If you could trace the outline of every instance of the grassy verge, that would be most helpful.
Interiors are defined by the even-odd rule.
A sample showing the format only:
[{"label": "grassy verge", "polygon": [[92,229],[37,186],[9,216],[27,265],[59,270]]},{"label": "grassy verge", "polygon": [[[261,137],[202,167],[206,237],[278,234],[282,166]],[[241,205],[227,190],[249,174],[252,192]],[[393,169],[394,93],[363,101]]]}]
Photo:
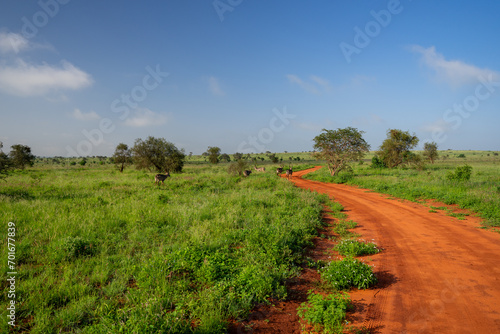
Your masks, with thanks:
[{"label": "grassy verge", "polygon": [[[196,166],[186,168],[185,173],[174,175],[160,189],[153,184],[153,174],[128,169],[122,175],[108,166],[88,168],[43,168],[18,172],[0,184],[0,219],[5,225],[10,221],[16,223],[16,269],[18,273],[16,291],[16,332],[40,333],[72,332],[87,333],[149,333],[156,332],[179,333],[209,333],[224,332],[229,319],[243,318],[256,302],[265,302],[268,297],[281,298],[286,296],[285,279],[298,273],[303,254],[321,223],[321,196],[297,189],[271,172],[256,174],[248,178],[230,177],[224,167]],[[4,262],[1,274],[0,316],[5,319],[7,314],[7,266]],[[1,238],[0,247],[3,258],[7,258],[6,238]],[[0,325],[0,332],[10,331],[4,320]]]},{"label": "grassy verge", "polygon": [[[329,333],[342,333],[346,331],[362,332],[358,329],[347,328],[346,314],[352,307],[349,295],[346,291],[353,287],[360,289],[366,289],[376,285],[377,279],[373,273],[373,268],[365,263],[353,258],[357,256],[377,254],[379,250],[374,243],[360,241],[353,239],[360,235],[350,230],[356,228],[357,223],[348,219],[347,215],[343,212],[343,206],[337,202],[328,200],[326,206],[333,217],[337,218],[332,230],[338,235],[332,239],[339,240],[334,249],[347,258],[339,260],[327,262],[321,260],[308,264],[312,268],[319,269],[322,283],[320,293],[309,291],[307,302],[302,303],[297,310],[298,316],[303,320],[302,331],[308,333],[305,323],[311,326],[314,332]],[[322,196],[328,199],[327,195]]]}]

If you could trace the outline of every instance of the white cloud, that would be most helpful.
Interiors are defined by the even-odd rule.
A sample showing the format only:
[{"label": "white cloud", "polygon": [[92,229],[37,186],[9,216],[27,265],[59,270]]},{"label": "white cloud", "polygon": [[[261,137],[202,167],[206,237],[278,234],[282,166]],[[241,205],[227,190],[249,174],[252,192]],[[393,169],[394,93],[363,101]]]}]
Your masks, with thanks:
[{"label": "white cloud", "polygon": [[167,123],[167,116],[160,114],[154,112],[146,108],[142,108],[136,110],[133,116],[130,117],[125,120],[124,125],[132,127],[139,127],[158,126]]},{"label": "white cloud", "polygon": [[304,81],[296,75],[292,74],[289,74],[286,76],[290,83],[295,84],[296,84],[300,87],[307,92],[314,94],[319,94],[319,92],[317,88],[312,84]]},{"label": "white cloud", "polygon": [[328,92],[332,90],[332,88],[329,81],[327,80],[314,75],[312,75],[311,77],[310,75],[310,79],[319,85],[324,91]]},{"label": "white cloud", "polygon": [[318,95],[323,93],[327,93],[332,91],[332,87],[329,81],[316,75],[312,75],[309,77],[309,81],[305,81],[298,76],[293,74],[288,74],[286,77],[290,83],[295,84],[302,88],[304,90],[309,93]]},{"label": "white cloud", "polygon": [[441,54],[437,52],[434,46],[427,48],[416,45],[411,47],[411,51],[421,54],[423,63],[427,66],[435,71],[437,80],[444,82],[453,87],[456,87],[464,85],[477,83],[480,77],[485,78],[492,74],[495,78],[499,78],[499,73],[488,69],[483,69],[463,62],[458,60],[448,60]]},{"label": "white cloud", "polygon": [[0,90],[9,94],[21,96],[42,96],[54,91],[65,90],[77,90],[89,86],[93,83],[92,77],[88,74],[66,61],[62,61],[60,67],[52,66],[47,64],[39,65],[32,65],[28,64],[22,60],[18,59],[15,66],[0,65]]},{"label": "white cloud", "polygon": [[215,77],[212,76],[208,78],[208,83],[210,92],[214,95],[219,96],[224,96],[225,94],[220,85],[219,80]]},{"label": "white cloud", "polygon": [[99,120],[101,118],[96,112],[92,111],[88,113],[84,113],[79,110],[80,109],[75,109],[72,115],[73,115],[74,118],[78,120],[85,121]]},{"label": "white cloud", "polygon": [[5,54],[10,53],[18,53],[23,50],[27,49],[29,47],[29,43],[26,38],[19,34],[7,32],[0,31],[0,52]]},{"label": "white cloud", "polygon": [[442,119],[439,119],[431,123],[426,124],[421,127],[421,130],[424,132],[434,133],[447,132],[453,129],[452,124]]}]

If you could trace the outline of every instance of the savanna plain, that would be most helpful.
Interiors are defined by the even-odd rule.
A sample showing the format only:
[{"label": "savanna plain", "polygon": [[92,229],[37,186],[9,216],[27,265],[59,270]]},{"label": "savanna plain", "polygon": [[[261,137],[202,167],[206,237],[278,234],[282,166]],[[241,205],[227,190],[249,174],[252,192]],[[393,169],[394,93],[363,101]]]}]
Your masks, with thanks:
[{"label": "savanna plain", "polygon": [[[0,322],[0,332],[63,333],[224,333],[230,325],[245,319],[255,304],[287,299],[286,280],[299,275],[305,266],[320,267],[327,272],[335,263],[310,264],[306,253],[325,224],[321,217],[326,206],[336,207],[328,196],[300,189],[284,178],[277,177],[275,171],[279,164],[260,161],[267,171],[246,177],[229,175],[227,163],[209,164],[199,157],[188,159],[182,173],[172,174],[161,187],[154,184],[154,173],[136,170],[132,165],[121,174],[107,159],[89,158],[85,165],[56,162],[48,158],[38,158],[33,167],[16,171],[0,183],[0,219],[6,235],[8,221],[16,225],[16,324],[13,329],[6,321]],[[461,220],[474,213],[483,218],[481,228],[497,231],[500,226],[500,158],[495,151],[440,151],[438,160],[422,169],[411,168],[381,169],[371,167],[370,153],[350,170],[332,178],[325,167],[303,177],[324,182],[347,183],[413,201],[452,204],[471,211],[457,213],[440,206],[428,204],[430,211],[445,211]],[[293,162],[294,171],[308,168],[323,163],[314,160],[306,153],[281,154],[286,165]],[[2,263],[0,309],[2,320],[7,318],[8,269],[6,259]],[[309,306],[302,306],[302,318],[313,323],[312,309],[328,304],[329,299],[311,295]],[[464,164],[473,168],[470,180],[456,180],[448,176]],[[343,294],[335,300],[342,312],[349,311],[349,303],[337,303],[346,298]],[[7,259],[7,238],[1,238],[0,243],[2,258]],[[331,326],[332,331],[343,332],[344,317]],[[336,293],[328,288],[323,295]],[[356,238],[350,235],[338,241]],[[357,262],[353,257],[347,257],[348,261]]]}]

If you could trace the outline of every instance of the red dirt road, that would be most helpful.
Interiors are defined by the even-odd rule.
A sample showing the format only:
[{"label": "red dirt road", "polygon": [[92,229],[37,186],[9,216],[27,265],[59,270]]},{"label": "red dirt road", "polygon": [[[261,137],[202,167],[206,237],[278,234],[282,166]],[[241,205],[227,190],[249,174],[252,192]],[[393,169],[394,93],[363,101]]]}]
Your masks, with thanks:
[{"label": "red dirt road", "polygon": [[344,206],[346,215],[359,224],[355,231],[368,240],[373,239],[384,251],[373,258],[374,271],[379,278],[379,285],[373,289],[362,291],[354,291],[350,293],[356,307],[353,325],[366,326],[372,333],[500,333],[500,234],[479,229],[474,217],[463,221],[438,213],[430,213],[428,207],[407,201],[388,199],[389,195],[383,195],[347,185],[330,184],[301,179],[301,176],[320,167],[304,171],[294,172],[292,180],[297,186],[328,194]]}]

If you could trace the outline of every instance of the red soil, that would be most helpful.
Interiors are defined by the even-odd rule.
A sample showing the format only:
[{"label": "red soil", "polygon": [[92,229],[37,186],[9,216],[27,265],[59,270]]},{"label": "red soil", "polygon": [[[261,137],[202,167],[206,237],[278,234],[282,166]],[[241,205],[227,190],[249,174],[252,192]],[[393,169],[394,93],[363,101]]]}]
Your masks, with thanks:
[{"label": "red soil", "polygon": [[[291,180],[299,187],[325,193],[344,206],[348,218],[358,223],[358,227],[353,231],[362,235],[365,240],[374,241],[383,251],[368,261],[380,281],[374,289],[349,291],[355,306],[354,312],[348,315],[348,320],[357,328],[365,328],[372,333],[500,333],[500,235],[491,231],[478,229],[480,219],[470,216],[463,220],[448,216],[443,212],[429,212],[429,207],[412,202],[388,198],[389,196],[350,186],[324,183],[301,179],[302,175],[321,168],[317,167],[304,171],[295,172]],[[270,306],[258,306],[248,320],[236,327],[230,332],[245,333],[301,333],[295,309],[305,299],[307,291],[320,276],[308,268],[301,276],[288,284],[290,293],[289,300]],[[324,249],[312,251],[325,255],[324,247],[334,246],[317,244],[323,239],[314,242]]]}]

